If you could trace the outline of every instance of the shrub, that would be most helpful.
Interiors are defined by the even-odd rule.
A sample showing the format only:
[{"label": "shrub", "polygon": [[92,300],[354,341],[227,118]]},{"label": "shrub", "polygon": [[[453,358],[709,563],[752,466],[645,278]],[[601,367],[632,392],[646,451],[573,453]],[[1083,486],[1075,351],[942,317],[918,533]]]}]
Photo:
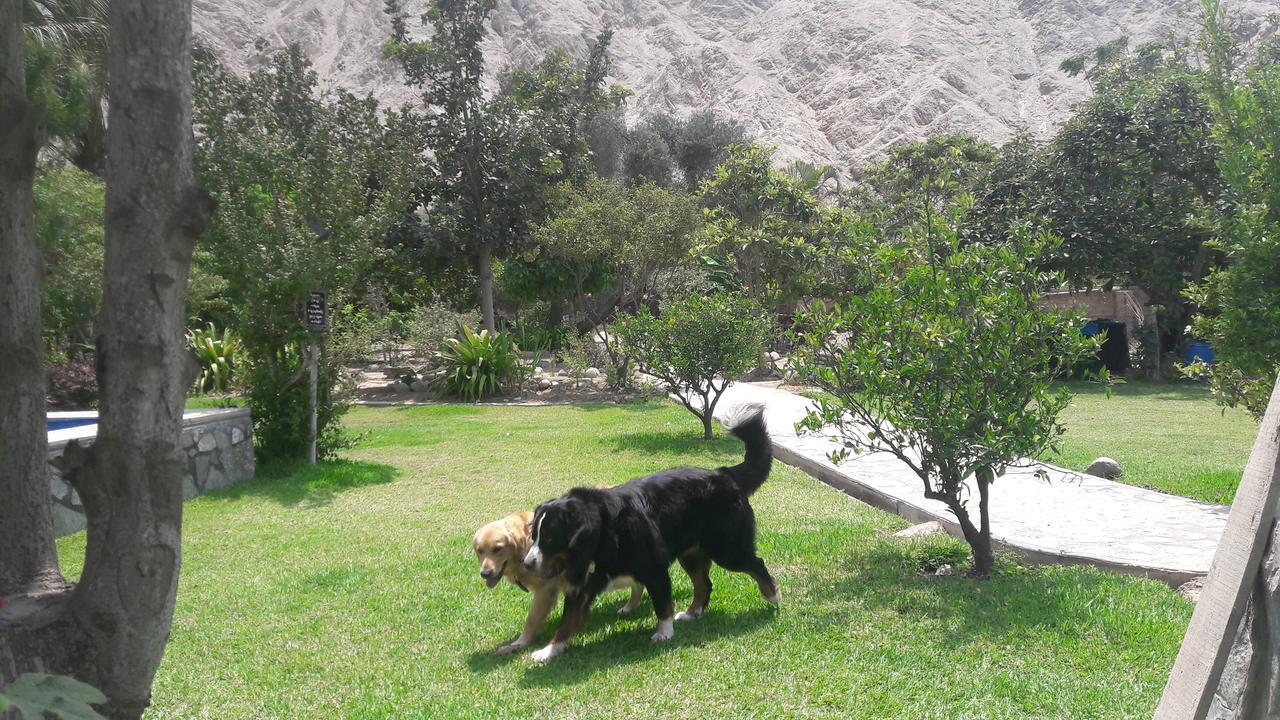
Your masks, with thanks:
[{"label": "shrub", "polygon": [[240,342],[238,337],[231,328],[225,328],[220,335],[212,323],[208,323],[205,329],[196,328],[188,331],[188,342],[193,349],[201,365],[201,371],[196,381],[195,388],[197,393],[214,392],[226,392],[229,388],[235,370],[239,363]]},{"label": "shrub", "polygon": [[712,420],[715,407],[729,382],[752,369],[772,330],[760,306],[740,296],[721,294],[711,296],[687,295],[674,298],[664,304],[660,315],[656,316],[644,311],[624,319],[617,324],[617,332],[626,351],[645,372],[666,382],[683,405],[703,422],[703,438],[712,439]]},{"label": "shrub", "polygon": [[[908,464],[923,484],[925,498],[943,502],[956,517],[974,554],[974,576],[989,576],[994,563],[988,513],[990,485],[1014,462],[1053,449],[1063,429],[1056,417],[1070,399],[1066,389],[1052,390],[1052,380],[1098,350],[1098,341],[1079,332],[1080,320],[1040,308],[1041,291],[1058,283],[1058,277],[1037,271],[1037,262],[1056,248],[1057,240],[1047,235],[1032,237],[1024,225],[1004,245],[963,245],[955,231],[962,208],[945,216],[931,214],[905,233],[906,243],[881,249],[862,264],[873,281],[867,294],[850,297],[830,310],[818,303],[798,317],[796,367],[803,378],[827,393],[800,425],[811,432],[830,433],[839,444],[830,459],[837,463],[852,453],[888,452]],[[979,518],[971,518],[967,478],[976,482]]]},{"label": "shrub", "polygon": [[103,243],[104,183],[91,174],[70,166],[40,170],[34,183],[34,228],[46,267],[42,295],[43,333],[47,351],[54,357],[64,353],[69,345],[92,342],[95,321],[101,301],[103,262]]},{"label": "shrub", "polygon": [[473,402],[502,391],[503,387],[522,378],[526,372],[520,361],[520,351],[508,332],[491,333],[482,329],[478,334],[468,325],[463,325],[457,337],[449,338],[435,355],[438,369],[433,380],[442,395],[456,397]]},{"label": "shrub", "polygon": [[[309,379],[304,356],[296,344],[289,344],[266,357],[251,357],[245,366],[242,376],[247,387],[246,403],[252,412],[255,440],[260,455],[265,458],[295,458],[305,456],[309,445],[310,431]],[[349,408],[336,364],[322,356],[318,367],[317,414],[319,433],[317,440],[317,457],[322,459],[333,457],[339,451],[351,447],[357,438],[343,432],[338,420]]]},{"label": "shrub", "polygon": [[407,325],[406,333],[408,341],[415,350],[434,358],[435,354],[446,341],[459,335],[463,326],[478,327],[482,319],[478,310],[458,312],[443,303],[433,302],[415,309]]},{"label": "shrub", "polygon": [[95,369],[92,364],[75,360],[67,360],[48,364],[46,371],[48,404],[53,407],[69,409],[83,409],[96,406],[99,392]]}]

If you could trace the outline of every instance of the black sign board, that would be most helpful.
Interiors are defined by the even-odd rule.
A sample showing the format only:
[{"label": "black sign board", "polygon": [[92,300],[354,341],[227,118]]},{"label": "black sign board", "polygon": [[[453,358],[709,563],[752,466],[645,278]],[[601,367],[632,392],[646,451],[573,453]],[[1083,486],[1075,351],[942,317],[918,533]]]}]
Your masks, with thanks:
[{"label": "black sign board", "polygon": [[328,316],[327,291],[320,289],[313,289],[308,291],[307,297],[303,311],[303,323],[309,330],[323,331],[328,329]]}]

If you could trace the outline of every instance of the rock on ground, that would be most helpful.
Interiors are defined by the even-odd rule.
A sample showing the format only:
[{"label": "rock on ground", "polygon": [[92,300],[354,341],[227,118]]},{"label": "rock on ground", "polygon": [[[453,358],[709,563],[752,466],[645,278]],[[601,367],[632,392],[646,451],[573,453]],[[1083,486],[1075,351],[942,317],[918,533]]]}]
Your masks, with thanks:
[{"label": "rock on ground", "polygon": [[1120,478],[1124,473],[1123,469],[1119,463],[1113,459],[1106,457],[1099,457],[1092,462],[1086,470],[1086,473],[1106,479],[1113,480]]}]

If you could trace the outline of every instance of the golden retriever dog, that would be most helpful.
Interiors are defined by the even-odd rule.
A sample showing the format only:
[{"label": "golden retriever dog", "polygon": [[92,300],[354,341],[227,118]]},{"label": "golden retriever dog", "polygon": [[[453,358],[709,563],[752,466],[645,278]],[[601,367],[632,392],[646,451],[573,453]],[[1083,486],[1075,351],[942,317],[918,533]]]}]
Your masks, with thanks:
[{"label": "golden retriever dog", "polygon": [[[531,522],[534,514],[528,511],[515,513],[477,529],[473,539],[473,547],[480,564],[480,575],[490,589],[495,588],[504,577],[519,588],[534,595],[521,633],[516,640],[497,649],[498,654],[507,654],[528,646],[543,628],[549,615],[568,586],[562,577],[543,578],[526,568],[523,562],[532,545]],[[621,577],[615,579],[607,589],[631,588],[630,600],[617,612],[621,615],[629,614],[641,603],[644,588],[629,578]]]}]

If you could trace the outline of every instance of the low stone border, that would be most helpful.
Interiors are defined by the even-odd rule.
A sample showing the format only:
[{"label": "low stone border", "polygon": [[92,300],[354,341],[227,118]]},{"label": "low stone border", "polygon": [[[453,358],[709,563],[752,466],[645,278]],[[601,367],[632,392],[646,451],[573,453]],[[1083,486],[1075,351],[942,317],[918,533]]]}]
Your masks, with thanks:
[{"label": "low stone border", "polygon": [[[183,498],[187,499],[252,478],[255,472],[251,414],[247,408],[191,410],[185,411],[181,447],[188,458],[183,481]],[[96,437],[97,425],[93,424],[50,432],[48,453],[55,536],[61,536],[77,532],[85,527],[85,517],[78,493],[63,480],[58,461],[71,441],[91,441]],[[51,417],[74,418],[96,417],[96,413],[50,413]]]}]

